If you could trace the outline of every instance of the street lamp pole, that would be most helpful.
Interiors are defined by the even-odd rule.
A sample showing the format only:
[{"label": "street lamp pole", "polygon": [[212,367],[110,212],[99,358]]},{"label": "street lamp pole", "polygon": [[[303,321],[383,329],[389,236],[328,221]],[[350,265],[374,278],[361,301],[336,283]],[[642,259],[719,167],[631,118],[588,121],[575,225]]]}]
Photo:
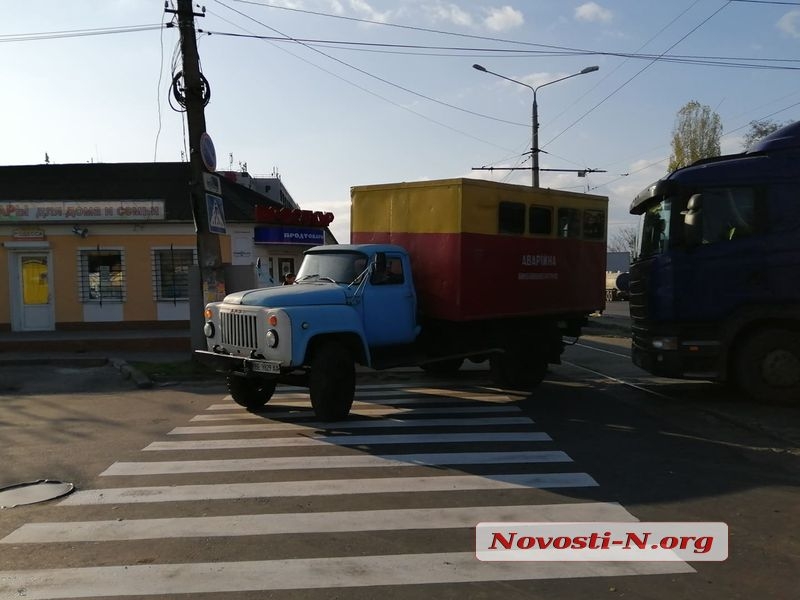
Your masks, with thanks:
[{"label": "street lamp pole", "polygon": [[532,113],[532,144],[531,148],[532,160],[532,185],[535,189],[539,187],[539,155],[538,132],[539,125],[538,116],[537,91],[541,88],[574,77],[599,70],[599,66],[593,66],[587,67],[576,73],[541,84],[535,87],[512,78],[493,72],[478,64],[474,64],[472,68],[498,77],[526,87],[533,92]]}]

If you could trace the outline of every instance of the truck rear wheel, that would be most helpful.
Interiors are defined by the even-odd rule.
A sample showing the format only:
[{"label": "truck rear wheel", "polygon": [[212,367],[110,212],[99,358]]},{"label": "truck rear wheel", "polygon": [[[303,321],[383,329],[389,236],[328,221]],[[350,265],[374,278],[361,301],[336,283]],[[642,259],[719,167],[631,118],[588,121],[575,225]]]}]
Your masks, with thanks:
[{"label": "truck rear wheel", "polygon": [[547,373],[548,363],[544,357],[537,355],[508,351],[504,353],[492,355],[489,360],[492,380],[497,384],[506,387],[530,389],[541,383]]},{"label": "truck rear wheel", "polygon": [[316,350],[311,362],[311,369],[309,377],[309,387],[312,406],[318,419],[325,421],[336,421],[345,419],[348,415],[353,403],[355,388],[355,363],[350,351],[340,343],[330,342],[321,346]]},{"label": "truck rear wheel", "polygon": [[736,358],[737,384],[746,394],[756,401],[771,403],[790,403],[800,401],[800,333],[776,329],[764,329],[752,335],[745,340]]},{"label": "truck rear wheel", "polygon": [[233,375],[227,375],[227,382],[228,391],[235,402],[249,410],[256,410],[264,406],[271,398],[276,388],[277,382],[273,380],[249,378]]}]

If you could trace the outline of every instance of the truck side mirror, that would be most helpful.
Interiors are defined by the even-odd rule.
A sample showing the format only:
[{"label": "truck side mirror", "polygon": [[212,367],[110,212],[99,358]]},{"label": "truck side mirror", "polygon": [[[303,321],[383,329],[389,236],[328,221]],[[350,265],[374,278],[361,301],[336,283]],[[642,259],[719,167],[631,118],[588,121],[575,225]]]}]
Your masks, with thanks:
[{"label": "truck side mirror", "polygon": [[688,246],[696,246],[702,244],[702,194],[693,194],[690,198],[687,204],[687,209],[684,213],[684,234],[685,240]]}]

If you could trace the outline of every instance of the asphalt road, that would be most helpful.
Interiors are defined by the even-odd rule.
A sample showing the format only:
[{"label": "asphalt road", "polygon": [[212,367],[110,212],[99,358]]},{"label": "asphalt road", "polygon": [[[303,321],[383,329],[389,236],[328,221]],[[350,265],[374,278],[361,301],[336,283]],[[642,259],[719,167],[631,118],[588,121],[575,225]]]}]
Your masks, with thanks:
[{"label": "asphalt road", "polygon": [[[566,350],[563,365],[553,367],[547,381],[529,395],[493,389],[480,369],[464,371],[457,381],[428,378],[417,372],[393,372],[361,377],[353,419],[335,426],[316,425],[303,390],[282,389],[261,415],[248,414],[230,402],[220,382],[172,383],[141,391],[112,367],[0,367],[0,485],[47,478],[75,482],[76,491],[63,499],[0,510],[0,598],[73,598],[129,596],[155,598],[409,599],[424,598],[559,599],[590,598],[795,598],[800,559],[798,495],[800,451],[798,409],[756,406],[715,385],[651,378],[630,364],[626,337],[588,336]],[[661,522],[723,521],[729,525],[729,557],[725,562],[482,563],[475,560],[475,521],[638,521]]]}]

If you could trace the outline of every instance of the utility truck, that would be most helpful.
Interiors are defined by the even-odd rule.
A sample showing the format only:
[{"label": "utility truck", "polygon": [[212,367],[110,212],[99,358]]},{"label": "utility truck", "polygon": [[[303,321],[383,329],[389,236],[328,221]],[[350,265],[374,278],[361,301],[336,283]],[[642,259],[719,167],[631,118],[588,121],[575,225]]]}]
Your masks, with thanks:
[{"label": "utility truck", "polygon": [[637,255],[631,264],[629,285],[634,364],[652,373],[670,377],[729,381],[758,401],[797,402],[800,396],[800,121],[775,132],[744,153],[701,160],[674,172],[642,191],[631,204],[630,212],[641,216]]},{"label": "utility truck", "polygon": [[549,363],[559,363],[564,337],[578,337],[590,313],[604,309],[607,197],[466,179],[443,180],[352,187],[351,244],[317,246],[306,251],[294,285],[235,292],[205,308],[206,350],[197,350],[198,359],[226,374],[230,395],[241,405],[254,410],[268,402],[279,382],[309,386],[311,404],[318,418],[327,421],[345,419],[353,402],[356,364],[376,369],[415,365],[434,373],[455,373],[465,360],[488,361],[497,384],[529,388],[543,380]]}]

